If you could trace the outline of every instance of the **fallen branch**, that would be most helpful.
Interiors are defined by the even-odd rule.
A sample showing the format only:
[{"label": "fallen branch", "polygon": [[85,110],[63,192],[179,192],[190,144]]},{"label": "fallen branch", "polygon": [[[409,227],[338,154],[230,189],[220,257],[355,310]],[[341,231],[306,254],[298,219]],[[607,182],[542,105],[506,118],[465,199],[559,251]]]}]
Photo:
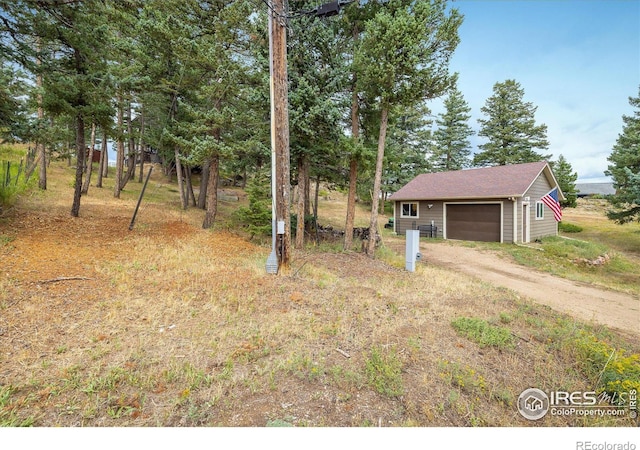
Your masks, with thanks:
[{"label": "fallen branch", "polygon": [[72,276],[74,277],[59,277],[52,279],[38,281],[39,284],[52,283],[64,281],[79,280],[91,280],[91,278],[76,276]]},{"label": "fallen branch", "polygon": [[351,356],[347,353],[339,348],[336,348],[337,353],[338,352],[346,358],[350,358]]}]

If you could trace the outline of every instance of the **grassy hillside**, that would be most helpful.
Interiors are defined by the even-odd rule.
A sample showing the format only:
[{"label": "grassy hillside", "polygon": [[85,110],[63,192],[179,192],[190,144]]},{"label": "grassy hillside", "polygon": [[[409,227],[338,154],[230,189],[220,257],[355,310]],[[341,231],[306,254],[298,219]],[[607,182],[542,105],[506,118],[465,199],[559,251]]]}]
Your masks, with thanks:
[{"label": "grassy hillside", "polygon": [[[523,389],[617,392],[640,386],[640,337],[585,323],[533,303],[508,291],[445,269],[421,264],[414,274],[403,271],[403,257],[386,249],[374,259],[327,244],[295,252],[291,272],[284,276],[266,275],[265,264],[269,248],[234,232],[232,214],[240,202],[223,203],[219,224],[211,231],[201,230],[202,211],[181,211],[176,187],[156,170],[133,232],[127,229],[141,185],[131,182],[120,199],[113,199],[110,177],[103,189],[90,188],[77,219],[70,218],[72,169],[56,162],[51,166],[48,190],[23,196],[11,213],[0,220],[0,382],[0,424],[6,426],[326,426],[349,427],[384,426],[633,426],[636,422],[627,415],[618,417],[548,416],[539,421],[528,421],[517,412],[516,402]],[[343,202],[331,193],[320,204],[321,222],[339,226]],[[357,220],[367,219],[363,208]]]}]

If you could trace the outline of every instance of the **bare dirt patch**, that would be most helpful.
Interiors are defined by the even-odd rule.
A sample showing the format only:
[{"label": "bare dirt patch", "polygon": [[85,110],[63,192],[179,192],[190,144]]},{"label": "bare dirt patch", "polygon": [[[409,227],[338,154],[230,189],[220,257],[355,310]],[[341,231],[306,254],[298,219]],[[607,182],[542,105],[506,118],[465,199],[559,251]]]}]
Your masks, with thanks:
[{"label": "bare dirt patch", "polygon": [[421,248],[426,263],[468,274],[491,284],[513,290],[523,297],[528,298],[559,311],[585,321],[601,324],[627,332],[640,334],[640,299],[634,296],[595,287],[561,278],[524,267],[508,261],[493,252],[444,243],[421,242]]}]

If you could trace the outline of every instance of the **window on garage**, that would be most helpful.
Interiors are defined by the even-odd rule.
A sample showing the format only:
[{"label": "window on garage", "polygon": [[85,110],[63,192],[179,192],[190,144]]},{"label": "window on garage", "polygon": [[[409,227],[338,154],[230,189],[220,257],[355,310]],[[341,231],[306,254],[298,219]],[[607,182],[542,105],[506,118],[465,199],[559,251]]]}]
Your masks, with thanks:
[{"label": "window on garage", "polygon": [[544,219],[544,203],[540,202],[536,202],[536,220],[539,220]]},{"label": "window on garage", "polygon": [[418,203],[416,202],[405,202],[401,204],[401,217],[405,218],[415,218],[419,217],[418,210]]}]

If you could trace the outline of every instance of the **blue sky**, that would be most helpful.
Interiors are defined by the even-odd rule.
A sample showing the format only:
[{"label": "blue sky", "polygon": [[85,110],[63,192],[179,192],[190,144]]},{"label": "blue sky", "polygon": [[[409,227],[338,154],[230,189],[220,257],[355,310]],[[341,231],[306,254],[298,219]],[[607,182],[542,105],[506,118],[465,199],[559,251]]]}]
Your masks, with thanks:
[{"label": "blue sky", "polygon": [[[627,98],[637,96],[640,85],[640,0],[456,0],[451,4],[466,17],[459,31],[461,41],[451,62],[451,70],[459,73],[458,86],[472,110],[470,124],[477,132],[479,128],[477,119],[483,117],[480,109],[491,95],[494,83],[514,79],[524,88],[524,100],[537,106],[536,123],[548,125],[549,150],[554,160],[562,153],[578,174],[579,182],[609,181],[604,172],[608,165],[607,158],[622,128],[622,115],[634,113]],[[476,136],[472,138],[473,151],[485,140]],[[441,112],[441,106],[436,102],[430,106],[435,114]]]}]

